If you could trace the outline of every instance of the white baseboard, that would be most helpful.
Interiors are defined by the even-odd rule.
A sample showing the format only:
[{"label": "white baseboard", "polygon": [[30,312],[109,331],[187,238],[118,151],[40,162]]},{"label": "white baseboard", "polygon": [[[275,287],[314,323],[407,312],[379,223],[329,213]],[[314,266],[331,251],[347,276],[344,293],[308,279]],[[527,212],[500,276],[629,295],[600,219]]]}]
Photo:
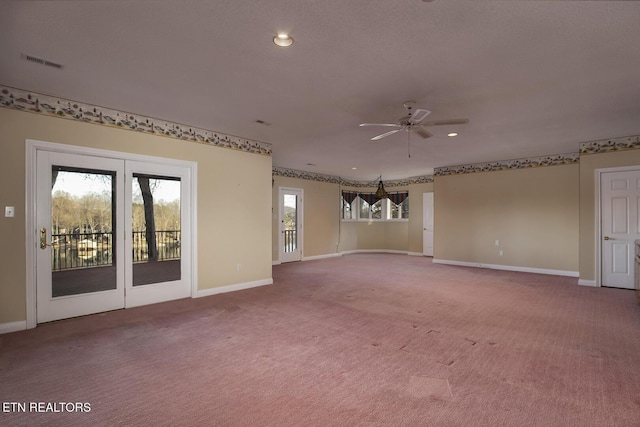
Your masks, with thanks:
[{"label": "white baseboard", "polygon": [[306,261],[324,259],[338,257],[342,256],[342,253],[333,253],[329,254],[321,255],[307,257],[303,257],[301,261]]},{"label": "white baseboard", "polygon": [[591,280],[579,279],[578,283],[579,285],[593,287],[597,287],[597,284],[595,280]]},{"label": "white baseboard", "polygon": [[[330,253],[332,254],[316,255],[317,256],[302,257],[301,261],[307,261],[323,259],[338,257],[342,256],[342,253]],[[279,260],[274,260],[276,261],[272,261],[272,266],[279,265],[283,263]]]},{"label": "white baseboard", "polygon": [[257,287],[273,284],[273,278],[268,278],[270,279],[266,279],[250,282],[242,283],[231,285],[213,288],[208,289],[198,290],[194,296],[194,298],[204,297],[224,293],[232,292]]},{"label": "white baseboard", "polygon": [[413,252],[408,252],[407,255],[411,256],[428,257],[433,257],[429,255],[427,255],[423,254],[425,253]]},{"label": "white baseboard", "polygon": [[0,323],[0,334],[2,334],[20,331],[28,329],[27,328],[27,324],[26,320],[24,321],[19,321],[3,323]]},{"label": "white baseboard", "polygon": [[350,254],[365,253],[381,253],[402,254],[406,255],[410,254],[406,251],[395,250],[377,249],[358,249],[360,250],[356,250],[342,251],[341,254],[344,255]]},{"label": "white baseboard", "polygon": [[458,261],[437,259],[433,258],[433,263],[442,264],[470,267],[482,268],[511,271],[534,273],[538,274],[555,275],[573,277],[579,277],[579,272],[575,271],[556,270],[514,266],[477,263]]}]

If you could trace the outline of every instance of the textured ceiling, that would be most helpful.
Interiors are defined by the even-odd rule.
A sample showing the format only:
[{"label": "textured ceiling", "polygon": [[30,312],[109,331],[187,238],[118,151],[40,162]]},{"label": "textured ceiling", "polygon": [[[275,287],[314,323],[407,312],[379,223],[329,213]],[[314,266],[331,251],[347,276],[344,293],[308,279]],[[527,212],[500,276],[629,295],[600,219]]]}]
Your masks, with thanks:
[{"label": "textured ceiling", "polygon": [[[430,174],[434,167],[576,152],[580,142],[640,134],[640,1],[536,1],[366,0],[100,1],[2,1],[0,17],[0,84],[177,122],[273,144],[273,165],[360,180],[397,179]],[[359,122],[394,122],[406,113],[401,105],[409,99],[432,112],[428,120],[469,118],[466,125],[429,127],[434,137],[424,140],[412,134],[410,144],[405,131],[373,143],[369,139],[387,129],[361,128]],[[296,41],[289,49],[278,48],[271,42],[274,34],[287,30]],[[61,71],[23,60],[22,53],[64,65]],[[454,129],[461,134],[454,139],[445,135]]]}]

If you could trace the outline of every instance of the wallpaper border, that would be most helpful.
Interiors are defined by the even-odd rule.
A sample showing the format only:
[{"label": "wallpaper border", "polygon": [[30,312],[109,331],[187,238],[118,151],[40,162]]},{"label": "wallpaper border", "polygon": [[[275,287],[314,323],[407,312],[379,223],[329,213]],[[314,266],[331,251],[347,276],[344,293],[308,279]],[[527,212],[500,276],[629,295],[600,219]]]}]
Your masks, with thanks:
[{"label": "wallpaper border", "polygon": [[[315,173],[279,167],[273,167],[273,176],[277,176],[286,177],[330,183],[338,184],[349,187],[361,188],[366,187],[377,187],[377,180],[364,182],[344,179],[340,177]],[[400,180],[383,180],[385,187],[394,187],[405,186],[413,184],[432,183],[434,179],[432,175],[425,176],[413,177]]]},{"label": "wallpaper border", "polygon": [[[26,90],[0,85],[0,107],[111,127],[132,131],[145,133],[263,155],[272,156],[273,152],[271,144],[247,139],[178,123],[79,102]],[[640,149],[640,136],[636,135],[579,143],[579,153],[573,153],[461,165],[434,168],[434,174],[391,181],[384,181],[385,185],[391,187],[433,182],[435,176],[441,176],[481,172],[572,164],[579,163],[579,155],[584,155],[636,149]],[[273,167],[273,175],[340,184],[351,187],[371,187],[373,182],[365,182],[348,180],[338,177],[284,168]]]},{"label": "wallpaper border", "polygon": [[616,151],[620,151],[640,148],[640,136],[636,135],[637,136],[631,136],[607,139],[582,143],[580,145],[580,154],[592,154]]},{"label": "wallpaper border", "polygon": [[496,171],[514,169],[522,169],[538,167],[542,167],[560,165],[575,164],[579,163],[579,153],[564,154],[516,159],[500,161],[463,165],[435,168],[434,176],[441,176],[481,172]]},{"label": "wallpaper border", "polygon": [[5,108],[56,117],[143,133],[194,142],[268,156],[272,156],[272,148],[271,144],[247,139],[164,120],[121,111],[42,94],[35,92],[0,85],[0,106]]}]

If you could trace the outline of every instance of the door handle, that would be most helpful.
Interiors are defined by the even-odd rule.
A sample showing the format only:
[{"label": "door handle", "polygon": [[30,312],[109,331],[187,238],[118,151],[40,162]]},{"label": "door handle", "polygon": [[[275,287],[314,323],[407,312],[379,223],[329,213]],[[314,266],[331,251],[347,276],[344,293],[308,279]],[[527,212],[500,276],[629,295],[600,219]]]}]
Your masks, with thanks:
[{"label": "door handle", "polygon": [[40,249],[46,249],[47,246],[52,246],[51,244],[47,244],[46,241],[46,228],[44,227],[43,226],[40,230]]},{"label": "door handle", "polygon": [[604,238],[602,239],[606,240],[610,240],[610,237],[608,236],[604,236]]}]

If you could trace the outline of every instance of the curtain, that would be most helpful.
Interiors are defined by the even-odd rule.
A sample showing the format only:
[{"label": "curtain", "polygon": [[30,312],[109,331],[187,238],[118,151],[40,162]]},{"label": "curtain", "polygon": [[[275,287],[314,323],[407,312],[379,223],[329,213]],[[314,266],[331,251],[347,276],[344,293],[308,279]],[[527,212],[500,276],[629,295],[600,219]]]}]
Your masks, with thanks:
[{"label": "curtain", "polygon": [[342,196],[346,203],[350,205],[355,199],[358,196],[358,192],[342,191]]},{"label": "curtain", "polygon": [[408,192],[398,192],[394,193],[389,193],[389,198],[394,204],[398,205],[402,203],[408,196]]},{"label": "curtain", "polygon": [[377,200],[375,196],[375,193],[359,193],[358,195],[362,200],[366,201],[369,205],[373,205]]}]

